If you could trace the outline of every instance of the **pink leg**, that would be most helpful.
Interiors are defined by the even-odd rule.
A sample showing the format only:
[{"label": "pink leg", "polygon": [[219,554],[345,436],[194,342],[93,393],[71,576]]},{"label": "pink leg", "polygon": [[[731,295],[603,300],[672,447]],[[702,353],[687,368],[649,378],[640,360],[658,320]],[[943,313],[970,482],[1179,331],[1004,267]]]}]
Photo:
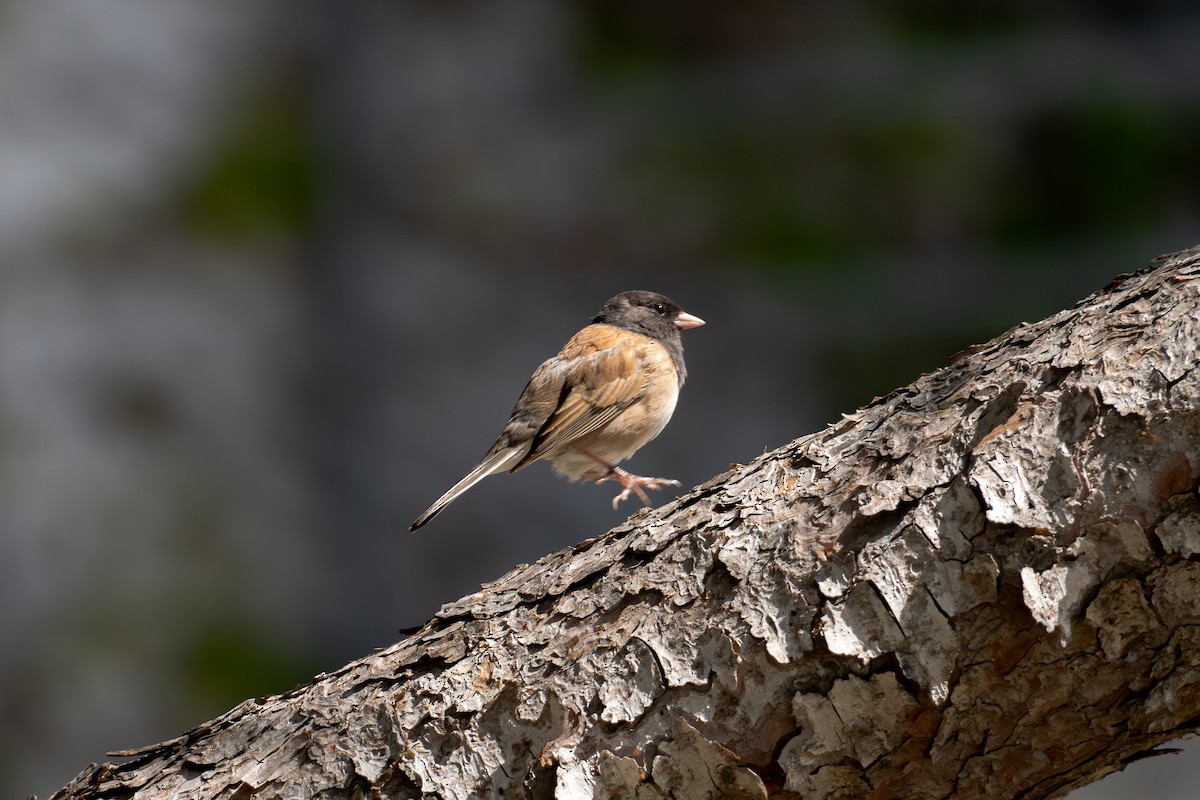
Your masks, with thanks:
[{"label": "pink leg", "polygon": [[656,490],[665,486],[681,486],[680,482],[672,479],[650,478],[635,475],[608,463],[602,459],[590,453],[580,450],[582,454],[593,460],[606,470],[600,476],[591,479],[597,484],[611,480],[619,481],[624,490],[614,497],[613,502],[614,510],[618,507],[619,503],[629,497],[631,492],[635,493],[645,506],[652,506],[651,502],[643,489],[651,489]]}]

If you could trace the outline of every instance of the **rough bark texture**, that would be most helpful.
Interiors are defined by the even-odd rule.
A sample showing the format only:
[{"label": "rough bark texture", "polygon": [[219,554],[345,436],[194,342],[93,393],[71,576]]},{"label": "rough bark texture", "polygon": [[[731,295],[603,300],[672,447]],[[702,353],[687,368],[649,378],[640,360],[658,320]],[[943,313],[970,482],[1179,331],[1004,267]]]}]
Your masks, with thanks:
[{"label": "rough bark texture", "polygon": [[467,798],[1043,798],[1059,796],[1200,725],[1200,310],[1199,248],[1171,256],[1040,323],[1024,324],[833,425],[728,472],[594,540],[515,569],[480,592],[444,607],[418,634],[289,693],[244,704],[177,739],[123,755],[131,761],[86,769],[56,798],[328,797]]}]

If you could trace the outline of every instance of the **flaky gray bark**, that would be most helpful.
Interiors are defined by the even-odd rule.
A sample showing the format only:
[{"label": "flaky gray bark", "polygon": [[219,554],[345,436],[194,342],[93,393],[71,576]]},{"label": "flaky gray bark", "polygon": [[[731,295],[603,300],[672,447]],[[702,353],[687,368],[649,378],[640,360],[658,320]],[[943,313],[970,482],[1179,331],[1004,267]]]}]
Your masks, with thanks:
[{"label": "flaky gray bark", "polygon": [[1200,338],[1200,252],[1200,248],[1169,257],[1042,322],[1019,327],[827,428],[736,468],[656,510],[640,512],[611,533],[514,570],[480,592],[444,607],[420,633],[287,694],[246,703],[177,739],[125,755],[132,761],[86,769],[57,798],[309,797],[758,798],[765,797],[1048,798],[1101,777],[1160,744],[1200,727]]}]

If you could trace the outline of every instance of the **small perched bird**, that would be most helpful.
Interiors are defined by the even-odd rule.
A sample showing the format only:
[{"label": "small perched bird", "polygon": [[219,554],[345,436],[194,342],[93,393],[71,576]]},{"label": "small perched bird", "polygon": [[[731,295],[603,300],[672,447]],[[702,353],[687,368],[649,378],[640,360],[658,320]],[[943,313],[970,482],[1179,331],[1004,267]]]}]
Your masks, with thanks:
[{"label": "small perched bird", "polygon": [[460,495],[487,476],[505,470],[513,472],[539,460],[549,460],[556,472],[572,480],[618,481],[623,489],[613,500],[614,509],[633,492],[647,505],[651,504],[644,490],[679,484],[676,480],[639,477],[616,466],[659,434],[670,419],[686,376],[680,332],[706,324],[702,319],[685,312],[664,295],[646,291],[626,291],[610,299],[592,321],[565,344],[558,354],[538,367],[521,394],[505,427],[478,465],[419,516],[409,528],[414,533]]}]

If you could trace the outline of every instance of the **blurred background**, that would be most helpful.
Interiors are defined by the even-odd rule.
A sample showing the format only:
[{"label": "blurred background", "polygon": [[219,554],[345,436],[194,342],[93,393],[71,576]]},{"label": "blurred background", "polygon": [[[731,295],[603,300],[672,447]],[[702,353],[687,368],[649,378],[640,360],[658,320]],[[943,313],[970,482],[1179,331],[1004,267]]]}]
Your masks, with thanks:
[{"label": "blurred background", "polygon": [[[159,0],[0,0],[0,596],[0,796],[48,795],[105,752],[167,739],[253,695],[276,693],[369,652],[510,567],[607,531],[636,507],[610,510],[612,490],[558,481],[545,465],[483,482],[413,538],[407,524],[474,464],[498,432],[530,372],[621,289],[657,289],[710,324],[684,335],[690,376],[671,426],[628,464],[637,473],[679,478],[686,488],[827,423],[1020,322],[1054,313],[1159,254],[1200,243],[1200,10],[1191,2],[782,2],[350,0],[163,3]],[[1186,755],[1141,764],[1073,796],[1192,798]]]}]

